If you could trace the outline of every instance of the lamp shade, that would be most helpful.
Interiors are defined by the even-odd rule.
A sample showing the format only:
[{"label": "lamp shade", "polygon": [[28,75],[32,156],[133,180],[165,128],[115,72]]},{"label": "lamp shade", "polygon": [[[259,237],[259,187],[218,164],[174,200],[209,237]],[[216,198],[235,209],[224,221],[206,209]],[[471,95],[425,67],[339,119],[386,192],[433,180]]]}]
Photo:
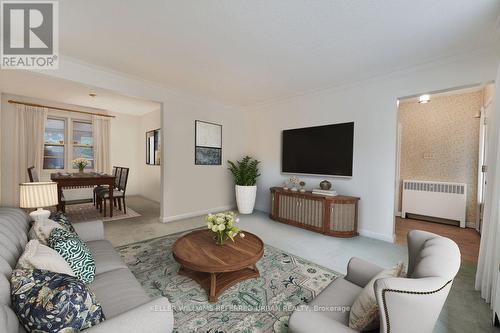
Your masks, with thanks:
[{"label": "lamp shade", "polygon": [[33,182],[29,183],[24,183],[20,184],[20,208],[41,208],[46,207],[53,206],[58,204],[57,183],[55,182]]}]

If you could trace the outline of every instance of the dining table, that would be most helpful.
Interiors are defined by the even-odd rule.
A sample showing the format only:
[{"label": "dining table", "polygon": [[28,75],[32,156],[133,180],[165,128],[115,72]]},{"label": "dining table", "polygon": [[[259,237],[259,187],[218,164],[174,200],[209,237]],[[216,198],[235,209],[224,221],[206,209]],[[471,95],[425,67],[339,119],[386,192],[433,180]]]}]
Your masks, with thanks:
[{"label": "dining table", "polygon": [[[109,202],[113,203],[113,193],[115,182],[115,176],[103,173],[93,172],[78,172],[74,173],[59,172],[51,174],[51,180],[57,183],[58,201],[57,210],[60,211],[65,212],[65,202],[63,199],[63,188],[92,188],[95,186],[104,185],[108,185],[109,191]],[[111,203],[110,208],[110,217],[113,217],[113,206]]]}]

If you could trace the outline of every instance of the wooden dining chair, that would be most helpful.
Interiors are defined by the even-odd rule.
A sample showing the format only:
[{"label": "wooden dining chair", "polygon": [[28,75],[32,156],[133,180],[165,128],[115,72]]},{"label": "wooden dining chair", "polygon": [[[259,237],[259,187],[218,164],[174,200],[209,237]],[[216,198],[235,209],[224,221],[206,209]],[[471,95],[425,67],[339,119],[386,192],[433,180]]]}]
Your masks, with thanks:
[{"label": "wooden dining chair", "polygon": [[[98,208],[98,204],[97,200],[98,196],[97,193],[104,190],[107,191],[109,190],[107,185],[99,185],[93,188],[93,202],[97,209]],[[112,171],[112,175],[115,176],[115,182],[114,186],[117,190],[118,187],[120,174],[118,173],[121,172],[120,167],[114,166],[113,165]]]},{"label": "wooden dining chair", "polygon": [[34,166],[32,166],[27,169],[27,170],[30,182],[39,182],[39,177],[37,172]]},{"label": "wooden dining chair", "polygon": [[[118,188],[114,190],[113,195],[114,200],[117,200],[119,210],[121,210],[123,204],[123,211],[126,215],[126,203],[125,196],[129,173],[129,168],[120,167],[120,176]],[[107,209],[106,201],[109,200],[109,191],[99,191],[98,194],[98,202],[100,209],[104,216],[106,216],[106,207]],[[110,203],[110,209],[113,209],[112,203]]]}]

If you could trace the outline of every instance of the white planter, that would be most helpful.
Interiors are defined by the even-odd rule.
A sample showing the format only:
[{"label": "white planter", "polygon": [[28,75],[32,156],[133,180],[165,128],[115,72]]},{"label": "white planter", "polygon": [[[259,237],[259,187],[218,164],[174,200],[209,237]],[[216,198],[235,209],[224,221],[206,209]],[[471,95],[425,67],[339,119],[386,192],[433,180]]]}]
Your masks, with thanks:
[{"label": "white planter", "polygon": [[238,210],[240,214],[251,214],[253,211],[255,203],[257,186],[243,186],[235,185],[236,198]]}]

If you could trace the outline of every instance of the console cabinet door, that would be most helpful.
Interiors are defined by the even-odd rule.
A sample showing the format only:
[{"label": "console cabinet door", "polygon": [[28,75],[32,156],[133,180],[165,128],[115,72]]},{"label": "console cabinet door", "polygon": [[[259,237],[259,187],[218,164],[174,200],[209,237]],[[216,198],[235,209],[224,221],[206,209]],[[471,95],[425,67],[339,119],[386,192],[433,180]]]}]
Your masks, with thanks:
[{"label": "console cabinet door", "polygon": [[298,218],[297,222],[314,230],[323,231],[323,201],[303,197],[298,199],[299,200],[298,207]]},{"label": "console cabinet door", "polygon": [[279,194],[278,196],[279,200],[278,207],[278,218],[284,222],[308,229],[323,232],[323,203],[321,199],[312,199],[305,196]]},{"label": "console cabinet door", "polygon": [[357,201],[347,202],[348,201],[338,202],[332,201],[329,205],[329,219],[328,227],[325,233],[336,235],[340,235],[344,234],[349,237],[352,234],[357,234]]}]

